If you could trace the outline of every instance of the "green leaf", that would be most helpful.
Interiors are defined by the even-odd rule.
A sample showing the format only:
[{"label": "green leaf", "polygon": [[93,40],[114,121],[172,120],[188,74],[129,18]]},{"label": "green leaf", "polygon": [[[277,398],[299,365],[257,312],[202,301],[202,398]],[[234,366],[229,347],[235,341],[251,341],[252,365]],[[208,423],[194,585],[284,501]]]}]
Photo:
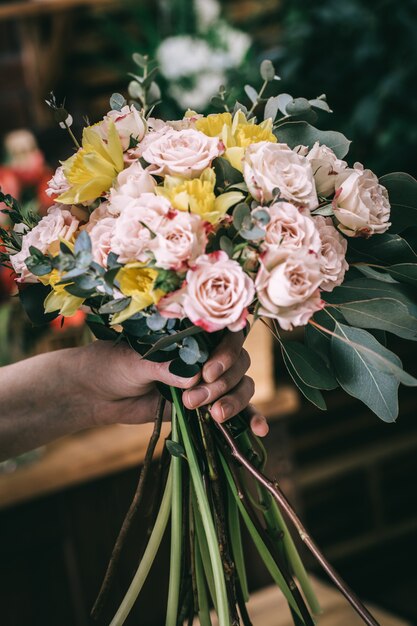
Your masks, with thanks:
[{"label": "green leaf", "polygon": [[258,98],[258,94],[256,90],[251,86],[247,84],[244,87],[245,92],[252,103],[254,103],[256,102]]},{"label": "green leaf", "polygon": [[270,82],[274,80],[275,78],[275,68],[273,64],[269,59],[266,59],[261,62],[260,67],[260,73],[263,80],[266,81]]},{"label": "green leaf", "polygon": [[417,286],[417,264],[408,263],[396,264],[391,266],[386,269],[392,277],[401,282],[404,282],[413,286]]},{"label": "green leaf", "polygon": [[300,342],[292,341],[282,341],[281,345],[285,353],[287,360],[296,372],[299,378],[306,385],[318,389],[331,390],[338,386],[336,379],[328,368],[326,364],[318,354],[310,348]]},{"label": "green leaf", "polygon": [[249,598],[249,594],[246,571],[245,561],[242,543],[240,522],[239,515],[239,511],[236,502],[229,488],[227,491],[227,502],[228,522],[230,539],[233,558],[236,568],[238,580],[238,584],[240,584],[244,602],[248,602]]},{"label": "green leaf", "polygon": [[397,283],[397,281],[390,276],[385,270],[378,270],[365,264],[356,264],[354,268],[365,276],[371,279],[389,283]]},{"label": "green leaf", "polygon": [[287,114],[296,116],[300,115],[304,115],[306,113],[311,110],[311,105],[307,99],[303,98],[296,98],[287,104],[286,109]]},{"label": "green leaf", "polygon": [[132,58],[135,64],[144,69],[147,65],[149,60],[148,57],[135,52],[134,54],[133,52]]},{"label": "green leaf", "polygon": [[397,234],[385,233],[367,239],[355,238],[349,238],[348,243],[348,260],[350,263],[355,262],[366,262],[383,265],[389,265],[397,263],[417,263],[417,227],[412,227],[405,230],[401,235]]},{"label": "green leaf", "polygon": [[264,111],[264,120],[271,118],[273,122],[274,121],[277,115],[279,108],[279,99],[278,101],[279,96],[274,96],[276,97],[271,97],[267,100]]},{"label": "green leaf", "polygon": [[233,244],[231,240],[226,236],[222,236],[220,239],[219,246],[220,244],[220,249],[226,252],[230,258],[232,257],[233,253]]},{"label": "green leaf", "polygon": [[405,304],[393,298],[375,298],[367,300],[355,301],[337,305],[338,310],[340,310],[347,322],[352,326],[363,328],[384,330],[406,339],[417,341],[417,318],[412,316],[409,312]]},{"label": "green leaf", "polygon": [[172,360],[169,366],[169,371],[173,374],[180,377],[185,378],[191,378],[200,372],[201,368],[197,363],[192,364],[188,364],[184,362],[180,357],[176,359]]},{"label": "green leaf", "polygon": [[202,328],[197,326],[191,326],[181,331],[179,331],[169,336],[164,337],[155,343],[152,347],[144,356],[145,358],[154,352],[158,350],[162,350],[168,347],[174,343],[178,343],[185,337],[193,335],[202,332]]},{"label": "green leaf", "polygon": [[322,394],[318,389],[311,387],[307,386],[300,377],[297,372],[292,365],[291,361],[288,358],[283,348],[281,349],[284,363],[290,375],[294,382],[301,392],[306,398],[308,400],[320,409],[322,410],[326,410],[326,404]]},{"label": "green leaf", "polygon": [[140,314],[136,314],[139,316],[134,316],[123,322],[122,326],[126,333],[136,338],[140,338],[144,336],[148,332],[148,328],[146,318]]},{"label": "green leaf", "polygon": [[43,276],[49,274],[52,270],[52,265],[50,260],[45,256],[42,260],[37,256],[32,255],[25,259],[25,263],[28,269],[36,276]]},{"label": "green leaf", "polygon": [[82,252],[86,252],[91,254],[92,250],[92,245],[90,237],[86,230],[82,230],[79,234],[75,242],[74,250],[76,255]]},{"label": "green leaf", "polygon": [[116,341],[119,337],[119,333],[111,328],[105,325],[103,320],[99,316],[88,314],[86,320],[86,322],[91,331],[97,339],[104,340],[109,340]]},{"label": "green leaf", "polygon": [[322,98],[310,99],[309,102],[314,108],[317,108],[324,111],[328,113],[332,113],[333,112],[330,108],[326,100],[324,95]]},{"label": "green leaf", "polygon": [[200,348],[198,343],[196,339],[192,337],[185,337],[180,348],[179,353],[180,358],[188,365],[193,365],[200,361]]},{"label": "green leaf", "polygon": [[222,190],[234,184],[243,182],[243,174],[236,169],[232,167],[228,160],[222,157],[217,157],[219,158],[214,159],[213,164],[216,176],[216,187]]},{"label": "green leaf", "polygon": [[380,183],[387,189],[391,206],[391,215],[390,219],[391,223],[390,232],[397,233],[409,226],[415,226],[417,223],[417,180],[408,174],[400,172],[386,174],[380,178]]},{"label": "green leaf", "polygon": [[117,313],[122,311],[128,307],[131,301],[131,296],[123,298],[112,300],[102,305],[99,310],[99,314],[112,314]]},{"label": "green leaf", "polygon": [[301,145],[305,145],[311,149],[317,140],[320,145],[324,144],[333,150],[338,158],[342,159],[348,153],[349,147],[351,142],[341,133],[333,131],[322,131],[316,128],[304,121],[290,121],[279,125],[275,132],[279,142],[286,143],[292,148]]},{"label": "green leaf", "polygon": [[293,97],[289,94],[285,93],[282,93],[277,96],[278,107],[280,111],[284,116],[287,115],[286,107],[289,103],[293,101]]},{"label": "green leaf", "polygon": [[248,219],[251,215],[249,206],[245,203],[240,203],[233,209],[233,225],[238,232],[241,229],[244,223],[244,221]]},{"label": "green leaf", "polygon": [[46,314],[44,310],[44,301],[51,291],[51,288],[38,283],[34,284],[28,284],[22,287],[19,292],[19,297],[24,309],[30,320],[34,326],[39,326],[47,324],[58,316],[58,311],[52,313]]},{"label": "green leaf", "polygon": [[359,278],[347,282],[336,288],[330,293],[322,293],[322,298],[327,302],[334,304],[341,304],[377,298],[392,298],[404,303],[411,315],[417,318],[417,301],[415,291],[407,286],[396,283],[387,283],[365,278]]},{"label": "green leaf", "polygon": [[113,93],[111,97],[110,98],[110,107],[112,110],[121,111],[121,110],[127,103],[127,102],[123,95],[119,93]]},{"label": "green leaf", "polygon": [[185,456],[185,451],[183,446],[179,442],[173,441],[168,439],[167,441],[166,439],[166,447],[171,456],[177,457],[181,457]]}]

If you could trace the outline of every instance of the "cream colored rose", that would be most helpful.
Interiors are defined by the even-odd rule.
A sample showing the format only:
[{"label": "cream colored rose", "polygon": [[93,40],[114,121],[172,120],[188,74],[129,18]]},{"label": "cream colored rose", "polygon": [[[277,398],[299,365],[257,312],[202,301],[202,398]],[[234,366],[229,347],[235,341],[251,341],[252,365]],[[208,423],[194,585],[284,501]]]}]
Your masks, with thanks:
[{"label": "cream colored rose", "polygon": [[337,158],[333,150],[325,145],[319,145],[319,142],[316,142],[313,147],[305,157],[310,161],[312,167],[317,193],[322,196],[327,197],[331,195],[335,192],[335,183],[337,175],[341,173],[347,166],[346,162]]},{"label": "cream colored rose", "polygon": [[152,250],[155,260],[157,266],[165,269],[169,269],[177,271],[184,271],[198,257],[204,253],[207,242],[206,223],[203,222],[199,216],[187,212],[177,211],[171,211],[161,223],[152,242]]},{"label": "cream colored rose", "polygon": [[320,296],[319,286],[323,280],[318,255],[303,248],[295,251],[290,248],[275,246],[268,249],[261,259],[260,267],[255,282],[255,286],[260,305],[258,311],[259,315],[276,319],[283,330],[291,330],[296,326],[301,326],[306,324],[312,315],[324,306]]},{"label": "cream colored rose", "polygon": [[367,237],[385,232],[390,226],[390,204],[386,188],[380,184],[374,173],[370,170],[365,170],[360,163],[355,163],[354,168],[348,168],[342,171],[336,178],[336,193],[333,203],[334,213],[339,223],[338,228],[345,234],[352,237],[357,236]]},{"label": "cream colored rose", "polygon": [[320,262],[321,269],[324,279],[320,286],[322,290],[329,292],[342,283],[344,278],[345,273],[349,267],[346,261],[347,241],[334,226],[331,217],[326,217],[318,216],[313,219],[321,239]]},{"label": "cream colored rose", "polygon": [[299,207],[311,210],[318,206],[318,200],[311,165],[309,161],[289,148],[287,144],[273,143],[265,141],[248,146],[243,159],[243,173],[245,181],[252,196],[262,204],[271,201],[275,194],[275,190],[279,188],[280,196]]},{"label": "cream colored rose", "polygon": [[109,212],[116,216],[120,214],[131,202],[137,200],[143,193],[151,193],[155,190],[156,183],[154,179],[142,166],[137,160],[118,175],[115,186],[111,189],[109,197]]},{"label": "cream colored rose", "polygon": [[102,122],[95,127],[97,131],[103,139],[107,138],[108,125],[110,121],[114,122],[118,134],[124,151],[128,149],[132,139],[135,142],[140,142],[145,135],[147,128],[145,120],[139,111],[132,105],[130,106],[126,105],[120,111],[114,110],[107,113]]},{"label": "cream colored rose", "polygon": [[270,220],[265,227],[265,236],[262,245],[264,249],[278,245],[292,248],[296,250],[303,247],[318,253],[321,246],[321,240],[312,217],[308,214],[303,212],[295,206],[287,202],[278,202],[265,209],[270,214]]},{"label": "cream colored rose", "polygon": [[199,177],[204,170],[210,167],[213,160],[223,152],[223,147],[217,138],[209,137],[199,131],[192,129],[177,131],[170,129],[149,145],[142,153],[143,158],[150,164],[148,169],[151,173],[162,176],[168,175],[177,176],[188,179]]},{"label": "cream colored rose", "polygon": [[94,261],[103,267],[107,267],[107,257],[111,250],[111,245],[115,230],[116,218],[110,217],[104,217],[104,218],[95,222],[93,226],[89,231],[89,233],[92,245],[92,253]]}]

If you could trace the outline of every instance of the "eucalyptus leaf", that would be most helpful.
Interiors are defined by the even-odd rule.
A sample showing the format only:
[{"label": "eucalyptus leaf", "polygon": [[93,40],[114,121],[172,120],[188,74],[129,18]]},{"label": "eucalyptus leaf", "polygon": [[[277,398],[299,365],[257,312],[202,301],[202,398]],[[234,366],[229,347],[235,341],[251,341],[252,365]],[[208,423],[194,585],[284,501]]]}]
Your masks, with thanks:
[{"label": "eucalyptus leaf", "polygon": [[215,171],[216,177],[216,186],[221,189],[223,189],[237,183],[241,183],[243,180],[243,175],[237,169],[233,168],[229,161],[222,157],[217,157],[213,162],[213,166]]},{"label": "eucalyptus leaf", "polygon": [[167,318],[164,318],[159,312],[155,312],[155,313],[148,317],[146,319],[147,326],[153,331],[157,331],[161,330],[166,327]]},{"label": "eucalyptus leaf", "polygon": [[343,159],[348,152],[349,148],[351,142],[341,133],[334,131],[322,131],[316,128],[304,121],[288,121],[278,126],[275,131],[278,141],[282,143],[286,143],[292,148],[300,145],[304,145],[310,148],[318,141],[320,145],[324,144],[333,150],[339,159]]},{"label": "eucalyptus leaf", "polygon": [[102,305],[99,310],[99,314],[112,314],[120,312],[127,308],[131,301],[131,297],[123,298],[113,300]]},{"label": "eucalyptus leaf", "polygon": [[121,111],[122,108],[127,104],[126,100],[122,94],[118,93],[113,93],[111,97],[110,98],[110,107],[112,110]]},{"label": "eucalyptus leaf", "polygon": [[390,220],[391,222],[390,233],[396,233],[400,232],[409,226],[415,226],[417,223],[417,180],[410,175],[402,172],[397,172],[385,175],[380,178],[380,183],[387,189],[391,206],[391,211]]},{"label": "eucalyptus leaf", "polygon": [[287,115],[287,113],[286,108],[289,103],[293,101],[293,97],[290,94],[284,93],[277,95],[278,108],[283,115]]},{"label": "eucalyptus leaf", "polygon": [[276,97],[271,97],[267,100],[264,111],[264,120],[271,119],[274,121],[277,115],[279,108],[279,96],[274,96]]},{"label": "eucalyptus leaf", "polygon": [[284,363],[290,375],[294,382],[301,392],[306,398],[308,400],[320,409],[322,410],[326,410],[326,404],[322,394],[318,389],[308,386],[304,382],[300,377],[297,372],[294,368],[285,351],[281,348]]},{"label": "eucalyptus leaf", "polygon": [[310,105],[314,107],[324,111],[328,113],[332,113],[333,112],[330,108],[326,100],[321,98],[318,98],[314,99],[310,99],[309,101]]},{"label": "eucalyptus leaf", "polygon": [[58,316],[58,311],[52,313],[46,314],[44,308],[44,301],[51,291],[51,288],[40,283],[26,284],[25,287],[19,291],[19,298],[27,315],[34,326],[41,326],[47,324]]},{"label": "eucalyptus leaf", "polygon": [[146,68],[146,67],[148,63],[148,57],[135,52],[134,54],[133,52],[132,58],[135,64],[142,68]]},{"label": "eucalyptus leaf", "polygon": [[220,249],[226,252],[230,258],[233,256],[233,244],[229,237],[223,235],[220,239],[219,246],[220,244]]},{"label": "eucalyptus leaf", "polygon": [[266,81],[270,82],[274,80],[275,78],[275,69],[273,64],[270,59],[266,59],[261,62],[260,69],[260,73],[263,80]]},{"label": "eucalyptus leaf", "polygon": [[180,377],[185,378],[191,378],[200,372],[201,367],[197,364],[188,364],[184,362],[180,357],[176,359],[172,360],[169,366],[169,371],[173,374]]},{"label": "eucalyptus leaf", "polygon": [[305,385],[318,389],[331,390],[338,386],[336,379],[320,356],[320,355],[302,343],[295,341],[282,341],[281,346],[287,358],[287,360]]},{"label": "eucalyptus leaf", "polygon": [[348,260],[351,262],[369,262],[374,264],[389,265],[396,263],[417,263],[417,227],[407,228],[402,234],[384,233],[369,239],[353,238],[349,239],[348,246]]},{"label": "eucalyptus leaf", "polygon": [[255,226],[249,230],[247,229],[242,229],[238,232],[241,236],[241,237],[247,240],[252,241],[262,238],[265,236],[265,230],[257,226]]},{"label": "eucalyptus leaf", "polygon": [[240,203],[233,209],[233,224],[235,228],[239,231],[242,227],[245,219],[250,218],[250,214],[251,215],[249,206],[245,203]]},{"label": "eucalyptus leaf", "polygon": [[398,281],[406,283],[417,287],[417,264],[407,263],[397,264],[391,266],[386,269],[392,277]]},{"label": "eucalyptus leaf", "polygon": [[182,341],[185,337],[193,335],[202,332],[202,328],[197,326],[191,326],[183,330],[177,332],[169,336],[166,336],[157,341],[148,352],[146,352],[144,356],[145,358],[149,355],[158,350],[162,350],[174,343],[178,343]]},{"label": "eucalyptus leaf", "polygon": [[402,285],[398,283],[390,283],[364,278],[359,278],[348,281],[336,288],[330,293],[322,293],[322,298],[327,302],[334,304],[340,304],[378,298],[389,298],[394,299],[404,304],[412,316],[417,317],[417,295],[414,290],[406,285]]},{"label": "eucalyptus leaf", "polygon": [[318,215],[326,217],[335,215],[334,214],[333,208],[331,204],[332,203],[330,203],[320,207],[312,212],[314,216]]},{"label": "eucalyptus leaf", "polygon": [[252,103],[255,103],[256,102],[258,98],[258,94],[256,90],[251,86],[249,85],[245,85],[244,88],[245,92]]},{"label": "eucalyptus leaf", "polygon": [[200,349],[199,345],[197,341],[194,337],[190,336],[191,337],[185,337],[179,350],[179,356],[185,363],[189,365],[193,365],[200,361]]},{"label": "eucalyptus leaf", "polygon": [[286,109],[287,114],[296,116],[303,115],[309,111],[310,111],[311,107],[310,103],[307,99],[303,98],[296,98],[287,104]]},{"label": "eucalyptus leaf", "polygon": [[383,282],[392,283],[397,283],[397,281],[389,274],[385,271],[381,271],[369,266],[365,264],[356,264],[355,268],[365,276],[369,278]]},{"label": "eucalyptus leaf", "polygon": [[86,252],[91,254],[92,249],[92,245],[90,237],[86,230],[82,230],[77,237],[75,242],[74,251],[76,255],[82,252]]}]

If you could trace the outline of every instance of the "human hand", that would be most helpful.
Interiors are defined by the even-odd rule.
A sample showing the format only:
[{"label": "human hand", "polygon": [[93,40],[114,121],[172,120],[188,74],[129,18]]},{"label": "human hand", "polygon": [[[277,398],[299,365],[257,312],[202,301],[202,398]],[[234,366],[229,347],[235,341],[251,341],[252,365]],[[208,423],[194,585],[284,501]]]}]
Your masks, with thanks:
[{"label": "human hand", "polygon": [[[213,418],[219,422],[227,420],[247,408],[254,391],[254,384],[251,378],[245,375],[250,363],[249,355],[243,348],[244,337],[243,332],[227,334],[205,364],[200,374],[187,379],[169,373],[169,363],[155,363],[139,357],[129,346],[121,344],[115,345],[109,342],[97,341],[87,347],[77,349],[77,368],[73,374],[78,406],[85,404],[82,410],[89,412],[94,425],[117,422],[128,423],[142,423],[154,420],[159,400],[159,394],[155,383],[160,382],[183,389],[183,403],[189,410],[211,404],[210,412]],[[250,412],[250,424],[254,433],[262,437],[269,431],[265,418],[251,407]]]}]

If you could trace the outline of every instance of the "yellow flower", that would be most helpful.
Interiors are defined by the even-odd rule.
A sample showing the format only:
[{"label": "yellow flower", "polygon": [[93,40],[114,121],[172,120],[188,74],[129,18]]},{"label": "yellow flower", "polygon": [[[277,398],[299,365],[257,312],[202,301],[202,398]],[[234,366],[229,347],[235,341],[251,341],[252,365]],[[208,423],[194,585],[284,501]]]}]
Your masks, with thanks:
[{"label": "yellow flower", "polygon": [[73,316],[78,310],[83,303],[84,299],[72,295],[65,291],[65,285],[61,284],[62,285],[56,284],[62,279],[62,275],[55,268],[48,276],[39,277],[43,284],[52,286],[52,290],[45,299],[44,303],[45,313],[52,313],[58,311],[62,315],[66,317]]},{"label": "yellow flower", "polygon": [[119,270],[116,277],[119,283],[120,289],[124,296],[131,297],[131,301],[127,308],[120,312],[113,315],[111,323],[113,325],[119,324],[145,308],[157,303],[164,294],[162,290],[153,288],[158,274],[156,270],[147,267],[140,263],[134,262],[127,264]]},{"label": "yellow flower", "polygon": [[191,180],[185,180],[178,177],[166,176],[164,180],[164,187],[156,187],[156,193],[165,197],[169,200],[174,208],[181,211],[188,211],[198,215],[204,220],[214,224],[221,220],[225,215],[228,209],[239,202],[244,197],[242,193],[235,191],[227,192],[217,197],[214,192],[216,180],[215,172],[210,167],[203,171],[199,178],[195,178]]},{"label": "yellow flower", "polygon": [[242,160],[245,150],[249,145],[263,141],[269,141],[275,143],[277,139],[272,131],[272,119],[267,119],[257,126],[253,118],[248,121],[243,111],[237,111],[233,118],[229,112],[209,115],[196,121],[195,125],[198,130],[211,137],[220,137],[225,147],[224,157],[238,170],[242,172]]},{"label": "yellow flower", "polygon": [[107,143],[102,139],[92,126],[85,128],[83,132],[82,148],[70,158],[63,162],[64,173],[67,180],[71,188],[56,199],[63,204],[76,204],[88,201],[94,200],[110,189],[116,176],[124,169],[123,154],[123,149],[114,123],[109,121]]}]

